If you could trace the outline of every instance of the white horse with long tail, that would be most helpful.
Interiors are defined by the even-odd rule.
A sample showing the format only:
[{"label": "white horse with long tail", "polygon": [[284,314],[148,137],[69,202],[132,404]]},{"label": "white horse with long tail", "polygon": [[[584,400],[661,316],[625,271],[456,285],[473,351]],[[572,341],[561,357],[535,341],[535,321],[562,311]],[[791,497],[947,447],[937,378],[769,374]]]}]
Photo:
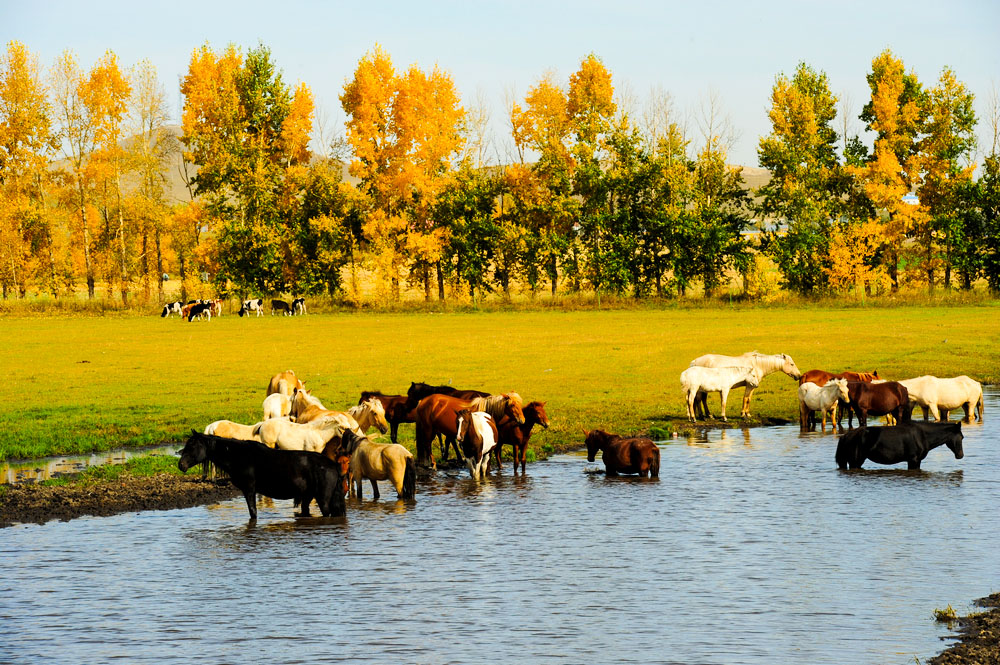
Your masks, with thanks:
[{"label": "white horse with long tail", "polygon": [[[691,361],[690,366],[713,367],[750,367],[753,371],[754,382],[737,384],[731,387],[746,386],[741,410],[741,417],[745,419],[750,418],[750,401],[753,393],[765,376],[781,371],[797,381],[802,374],[790,356],[786,354],[767,355],[753,351],[737,356],[730,356],[718,354],[705,354]],[[698,400],[707,416],[707,396],[701,395]]]},{"label": "white horse with long tail", "polygon": [[981,384],[968,376],[963,375],[952,378],[940,378],[932,376],[925,376],[898,381],[907,389],[911,406],[920,406],[925,420],[931,415],[938,421],[948,421],[948,412],[961,407],[964,411],[964,421],[971,424],[977,414],[979,421],[983,421],[983,396]]},{"label": "white horse with long tail", "polygon": [[[685,394],[688,418],[692,422],[696,422],[695,403],[700,396],[709,392],[719,392],[721,396],[722,414],[722,420],[726,421],[726,406],[729,393],[733,387],[741,385],[752,386],[756,388],[758,380],[752,367],[724,367],[714,368],[698,366],[692,366],[681,372],[680,381]],[[712,417],[707,409],[707,398],[705,404],[706,417]]]},{"label": "white horse with long tail", "polygon": [[849,402],[847,379],[833,379],[823,386],[810,382],[802,383],[798,389],[798,396],[800,404],[800,431],[805,432],[815,429],[814,412],[818,409],[822,415],[822,430],[825,434],[827,414],[830,414],[832,427],[835,434],[837,429],[837,410],[839,401]]}]

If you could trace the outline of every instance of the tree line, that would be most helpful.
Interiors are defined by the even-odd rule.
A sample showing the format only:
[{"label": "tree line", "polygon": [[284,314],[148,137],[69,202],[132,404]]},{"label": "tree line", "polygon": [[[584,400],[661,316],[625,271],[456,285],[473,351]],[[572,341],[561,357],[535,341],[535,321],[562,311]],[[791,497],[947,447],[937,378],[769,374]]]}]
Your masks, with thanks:
[{"label": "tree line", "polygon": [[[709,297],[740,274],[747,297],[762,296],[770,273],[779,276],[781,288],[803,295],[833,292],[884,293],[910,286],[970,289],[980,278],[1000,292],[1000,117],[994,92],[988,121],[993,142],[978,165],[973,95],[947,66],[933,84],[922,83],[890,50],[876,56],[866,77],[872,94],[857,118],[873,137],[871,147],[852,129],[850,108],[831,91],[826,74],[804,63],[776,76],[771,93],[771,133],[758,139],[758,163],[771,174],[767,183],[750,190],[739,167],[727,163],[732,131],[714,96],[706,101],[695,132],[679,117],[665,93],[654,93],[642,109],[629,95],[616,94],[612,75],[597,55],[587,55],[565,82],[545,73],[519,98],[509,95],[505,105],[512,154],[498,159],[488,112],[480,100],[465,108],[450,75],[438,67],[398,69],[379,45],[362,57],[339,97],[347,122],[334,140],[324,135],[308,85],[287,85],[268,48],[195,48],[180,89],[184,101],[180,136],[171,130],[164,89],[148,61],[124,68],[110,50],[86,71],[67,50],[45,72],[23,43],[10,42],[0,62],[0,283],[4,299],[41,291],[59,297],[85,285],[91,299],[99,286],[123,301],[164,301],[164,273],[178,274],[184,298],[198,293],[206,273],[219,295],[322,294],[358,302],[360,279],[373,280],[378,299],[399,300],[404,285],[421,290],[427,300],[446,296],[580,291],[662,297],[682,296],[696,288]],[[189,196],[180,204],[166,197],[164,171],[176,166]],[[346,163],[353,182],[342,179]]]}]

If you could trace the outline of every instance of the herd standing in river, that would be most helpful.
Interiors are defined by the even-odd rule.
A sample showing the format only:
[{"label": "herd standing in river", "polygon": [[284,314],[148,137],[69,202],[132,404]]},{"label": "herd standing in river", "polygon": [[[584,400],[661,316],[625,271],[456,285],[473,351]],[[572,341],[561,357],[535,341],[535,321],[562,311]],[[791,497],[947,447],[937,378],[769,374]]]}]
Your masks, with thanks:
[{"label": "herd standing in river", "polygon": [[[304,516],[315,499],[324,516],[344,516],[346,493],[363,497],[363,480],[369,480],[375,499],[379,498],[378,480],[390,480],[400,500],[414,499],[417,465],[437,469],[432,444],[437,436],[444,461],[453,447],[475,480],[484,479],[492,458],[500,470],[502,446],[513,446],[514,471],[525,472],[527,446],[534,426],[549,427],[544,401],[525,404],[516,392],[497,394],[412,382],[406,395],[386,395],[374,390],[362,393],[357,405],[342,411],[326,409],[291,369],[271,377],[262,406],[264,419],[252,426],[221,419],[208,425],[202,433],[193,432],[180,454],[180,470],[208,461],[222,469],[243,493],[252,519],[256,519],[256,494],[294,500]],[[885,381],[875,372],[829,372],[814,369],[803,374],[787,354],[768,355],[752,352],[737,356],[709,354],[696,358],[680,376],[690,421],[710,417],[707,393],[720,392],[723,422],[730,390],[745,387],[741,415],[749,419],[751,397],[763,378],[779,371],[799,381],[800,430],[814,431],[819,410],[824,433],[828,415],[834,432],[840,429],[843,412],[847,410],[849,431],[839,438],[835,460],[841,469],[860,468],[866,459],[883,464],[905,463],[915,470],[931,448],[946,444],[959,460],[963,457],[961,424],[947,422],[949,412],[962,407],[966,422],[983,418],[982,385],[967,376],[945,379],[929,376],[900,381]],[[589,462],[601,451],[606,475],[633,474],[658,477],[660,452],[648,437],[625,437],[600,430],[584,431]],[[416,458],[396,441],[400,423],[416,423]],[[391,443],[377,443],[366,436],[372,426],[384,434],[391,430]],[[912,410],[919,405],[926,421],[931,414],[938,422],[912,423]],[[867,427],[867,416],[886,416],[888,427]],[[853,429],[853,416],[858,416],[859,428]]]}]

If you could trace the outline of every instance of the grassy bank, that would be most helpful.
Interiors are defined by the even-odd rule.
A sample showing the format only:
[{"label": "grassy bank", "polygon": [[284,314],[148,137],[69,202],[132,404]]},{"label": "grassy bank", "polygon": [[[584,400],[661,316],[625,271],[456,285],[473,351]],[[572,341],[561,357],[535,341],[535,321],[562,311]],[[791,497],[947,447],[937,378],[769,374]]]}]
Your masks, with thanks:
[{"label": "grassy bank", "polygon": [[[190,430],[222,418],[249,423],[259,420],[267,379],[277,371],[293,368],[329,408],[353,405],[362,389],[404,392],[412,380],[497,391],[517,390],[527,400],[545,400],[553,428],[535,436],[536,445],[557,449],[582,442],[581,429],[599,427],[620,432],[683,428],[685,411],[677,377],[691,359],[706,352],[739,353],[750,350],[791,354],[800,368],[877,370],[886,378],[967,374],[990,384],[1000,379],[1000,306],[990,303],[942,307],[842,308],[827,307],[705,308],[649,307],[608,311],[580,310],[323,314],[292,318],[270,317],[243,319],[229,315],[201,324],[151,316],[79,317],[5,317],[0,320],[0,364],[7,372],[0,394],[0,458],[11,459],[178,441]],[[797,419],[796,382],[780,374],[767,378],[755,395],[754,414],[767,419]],[[412,425],[400,428],[404,443],[412,443]],[[732,395],[728,413],[739,414],[739,395]]]}]

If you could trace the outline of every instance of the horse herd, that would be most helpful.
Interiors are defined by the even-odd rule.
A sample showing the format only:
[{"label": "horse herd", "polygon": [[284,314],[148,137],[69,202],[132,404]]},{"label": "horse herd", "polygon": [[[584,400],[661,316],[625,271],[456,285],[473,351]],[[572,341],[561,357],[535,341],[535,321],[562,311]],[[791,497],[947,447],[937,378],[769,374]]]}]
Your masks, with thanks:
[{"label": "horse herd", "polygon": [[[447,460],[452,447],[477,481],[485,477],[491,460],[502,470],[501,452],[504,444],[513,448],[514,471],[525,472],[528,443],[535,425],[549,428],[545,402],[524,402],[516,392],[497,394],[413,382],[405,395],[363,391],[356,405],[344,410],[327,409],[291,369],[270,378],[262,405],[263,420],[250,426],[223,419],[209,424],[202,433],[193,432],[180,454],[180,470],[208,461],[222,469],[243,493],[252,519],[256,519],[256,494],[293,499],[308,516],[310,501],[316,500],[324,517],[345,515],[344,495],[363,496],[363,480],[369,479],[375,499],[379,498],[378,480],[390,480],[400,499],[414,499],[417,466],[437,468],[432,443],[439,440],[442,460]],[[963,457],[961,423],[913,423],[910,414],[916,406],[939,421],[947,421],[949,412],[962,407],[967,422],[983,417],[982,385],[966,376],[944,379],[928,376],[900,381],[883,381],[876,372],[844,372],[836,374],[817,369],[802,373],[788,354],[768,355],[752,352],[739,356],[703,355],[680,374],[690,421],[710,417],[707,394],[719,391],[724,421],[728,394],[734,388],[745,387],[741,415],[749,419],[751,397],[765,376],[781,371],[799,382],[800,430],[815,430],[817,410],[825,433],[827,415],[835,433],[846,409],[850,431],[839,438],[836,459],[839,468],[859,468],[866,459],[885,464],[904,462],[915,470],[931,448],[946,444],[959,460]],[[648,437],[625,437],[600,430],[584,431],[589,463],[601,452],[607,476],[630,474],[658,477],[660,452]],[[396,440],[401,423],[416,424],[416,458]],[[390,433],[391,443],[377,443],[366,436],[373,426],[382,434]],[[867,427],[867,416],[886,416],[891,427]],[[859,422],[858,430],[852,427],[855,414]]]},{"label": "horse herd", "polygon": [[[222,316],[223,301],[219,299],[195,299],[187,302],[179,301],[167,303],[161,311],[161,318],[168,318],[173,314],[179,315],[182,320],[187,319],[190,323],[196,319],[210,321],[212,316]],[[306,314],[306,307],[304,298],[294,298],[291,303],[278,299],[272,299],[270,313],[290,316]],[[242,300],[238,315],[242,317],[254,313],[258,316],[263,316],[264,308],[264,299],[259,299]]]}]

